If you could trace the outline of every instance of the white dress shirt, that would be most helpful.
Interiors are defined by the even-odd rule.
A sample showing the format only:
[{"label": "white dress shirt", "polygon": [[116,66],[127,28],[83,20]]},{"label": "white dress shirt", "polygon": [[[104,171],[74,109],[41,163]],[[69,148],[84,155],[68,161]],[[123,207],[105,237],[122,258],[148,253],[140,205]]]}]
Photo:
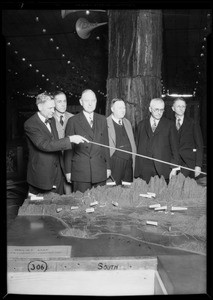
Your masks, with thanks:
[{"label": "white dress shirt", "polygon": [[184,118],[184,116],[176,116],[176,125],[177,127],[178,120],[179,118],[180,122],[179,120],[180,126],[182,126]]},{"label": "white dress shirt", "polygon": [[38,115],[41,120],[45,125],[45,127],[46,125],[48,129],[51,133],[51,127],[49,123],[46,124],[45,122],[46,118],[42,115],[40,114],[42,113],[38,112]]},{"label": "white dress shirt", "polygon": [[83,111],[84,114],[89,124],[91,124],[91,120],[93,123],[94,113],[95,112],[90,113]]},{"label": "white dress shirt", "polygon": [[61,126],[60,119],[62,115],[63,119],[62,117],[63,122],[65,122],[65,114],[62,114],[56,111],[55,110],[55,115],[57,119]]},{"label": "white dress shirt", "polygon": [[118,119],[113,116],[115,115],[112,115],[112,117],[113,121],[120,125],[122,125],[123,124],[122,119]]},{"label": "white dress shirt", "polygon": [[156,124],[156,128],[157,127],[160,120],[161,119],[156,120],[158,119],[154,119],[151,115],[150,120],[150,124],[152,128],[154,123]]}]

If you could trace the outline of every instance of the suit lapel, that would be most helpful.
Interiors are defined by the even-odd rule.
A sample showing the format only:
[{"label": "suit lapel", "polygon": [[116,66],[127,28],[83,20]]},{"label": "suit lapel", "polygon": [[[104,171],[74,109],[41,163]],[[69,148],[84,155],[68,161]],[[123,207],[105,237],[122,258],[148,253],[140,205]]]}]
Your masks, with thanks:
[{"label": "suit lapel", "polygon": [[164,122],[163,123],[163,119],[162,117],[159,121],[158,125],[155,130],[154,133],[154,135],[158,134],[160,131],[162,127]]},{"label": "suit lapel", "polygon": [[113,141],[114,147],[116,144],[116,140],[115,131],[112,118],[110,117],[108,120],[109,134],[109,138]]},{"label": "suit lapel", "polygon": [[150,138],[152,134],[152,131],[150,123],[150,118],[147,118],[145,121],[145,129],[148,136]]},{"label": "suit lapel", "polygon": [[54,118],[52,118],[50,122],[51,130],[52,134],[54,138],[54,139],[58,140],[58,133],[56,128],[56,124],[53,123],[56,122]]},{"label": "suit lapel", "polygon": [[185,135],[183,134],[187,133],[189,126],[189,122],[187,118],[185,116],[183,122],[183,123],[178,132],[182,135]]},{"label": "suit lapel", "polygon": [[36,112],[36,119],[39,125],[39,128],[41,125],[44,130],[44,132],[46,132],[51,138],[53,135],[49,130],[45,124],[44,121],[43,123]]},{"label": "suit lapel", "polygon": [[[94,137],[94,132],[92,128],[90,126],[86,118],[83,113],[82,111],[80,114],[79,112],[79,123],[80,125],[91,139],[95,138]],[[94,112],[94,125],[92,125],[96,127],[96,123],[95,125],[96,121],[95,114]]]}]

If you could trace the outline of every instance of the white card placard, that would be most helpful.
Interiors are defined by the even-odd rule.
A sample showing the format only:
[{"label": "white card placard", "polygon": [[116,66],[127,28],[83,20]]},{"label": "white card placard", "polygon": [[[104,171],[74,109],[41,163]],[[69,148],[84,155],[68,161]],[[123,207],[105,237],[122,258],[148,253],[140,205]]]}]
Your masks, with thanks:
[{"label": "white card placard", "polygon": [[71,246],[60,246],[56,245],[58,246],[8,246],[7,249],[8,253],[8,257],[9,259],[18,258],[46,258],[70,258],[71,256]]}]

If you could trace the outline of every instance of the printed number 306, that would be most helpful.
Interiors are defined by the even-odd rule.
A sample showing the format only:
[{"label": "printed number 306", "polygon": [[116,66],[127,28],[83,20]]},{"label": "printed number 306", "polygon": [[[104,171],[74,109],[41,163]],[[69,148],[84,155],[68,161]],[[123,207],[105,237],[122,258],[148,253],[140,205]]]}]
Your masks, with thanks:
[{"label": "printed number 306", "polygon": [[47,270],[47,266],[46,262],[42,261],[31,261],[28,265],[28,271],[31,272],[45,272]]}]

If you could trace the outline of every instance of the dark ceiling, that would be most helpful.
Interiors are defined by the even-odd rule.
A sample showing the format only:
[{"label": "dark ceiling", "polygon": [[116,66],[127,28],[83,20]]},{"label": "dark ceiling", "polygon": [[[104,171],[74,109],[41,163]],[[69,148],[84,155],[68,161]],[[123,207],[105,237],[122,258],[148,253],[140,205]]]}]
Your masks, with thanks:
[{"label": "dark ceiling", "polygon": [[[91,23],[108,22],[108,11],[92,11],[87,15],[85,10],[73,12],[62,18],[61,10],[19,10],[2,10],[2,33],[5,38],[6,50],[5,48],[6,59],[7,91],[9,95],[19,94],[29,97],[43,90],[63,89],[72,99],[77,99],[83,88],[91,88],[95,90],[99,97],[105,97],[106,93],[108,42],[108,24],[92,29],[89,39],[81,39],[76,32],[76,23],[79,18],[85,18]],[[180,9],[178,10],[162,10],[163,16],[163,49],[162,72],[162,86],[170,92],[191,93],[199,86],[199,82],[205,81],[206,47],[206,39],[211,31],[211,25],[212,11],[207,9]]]}]

